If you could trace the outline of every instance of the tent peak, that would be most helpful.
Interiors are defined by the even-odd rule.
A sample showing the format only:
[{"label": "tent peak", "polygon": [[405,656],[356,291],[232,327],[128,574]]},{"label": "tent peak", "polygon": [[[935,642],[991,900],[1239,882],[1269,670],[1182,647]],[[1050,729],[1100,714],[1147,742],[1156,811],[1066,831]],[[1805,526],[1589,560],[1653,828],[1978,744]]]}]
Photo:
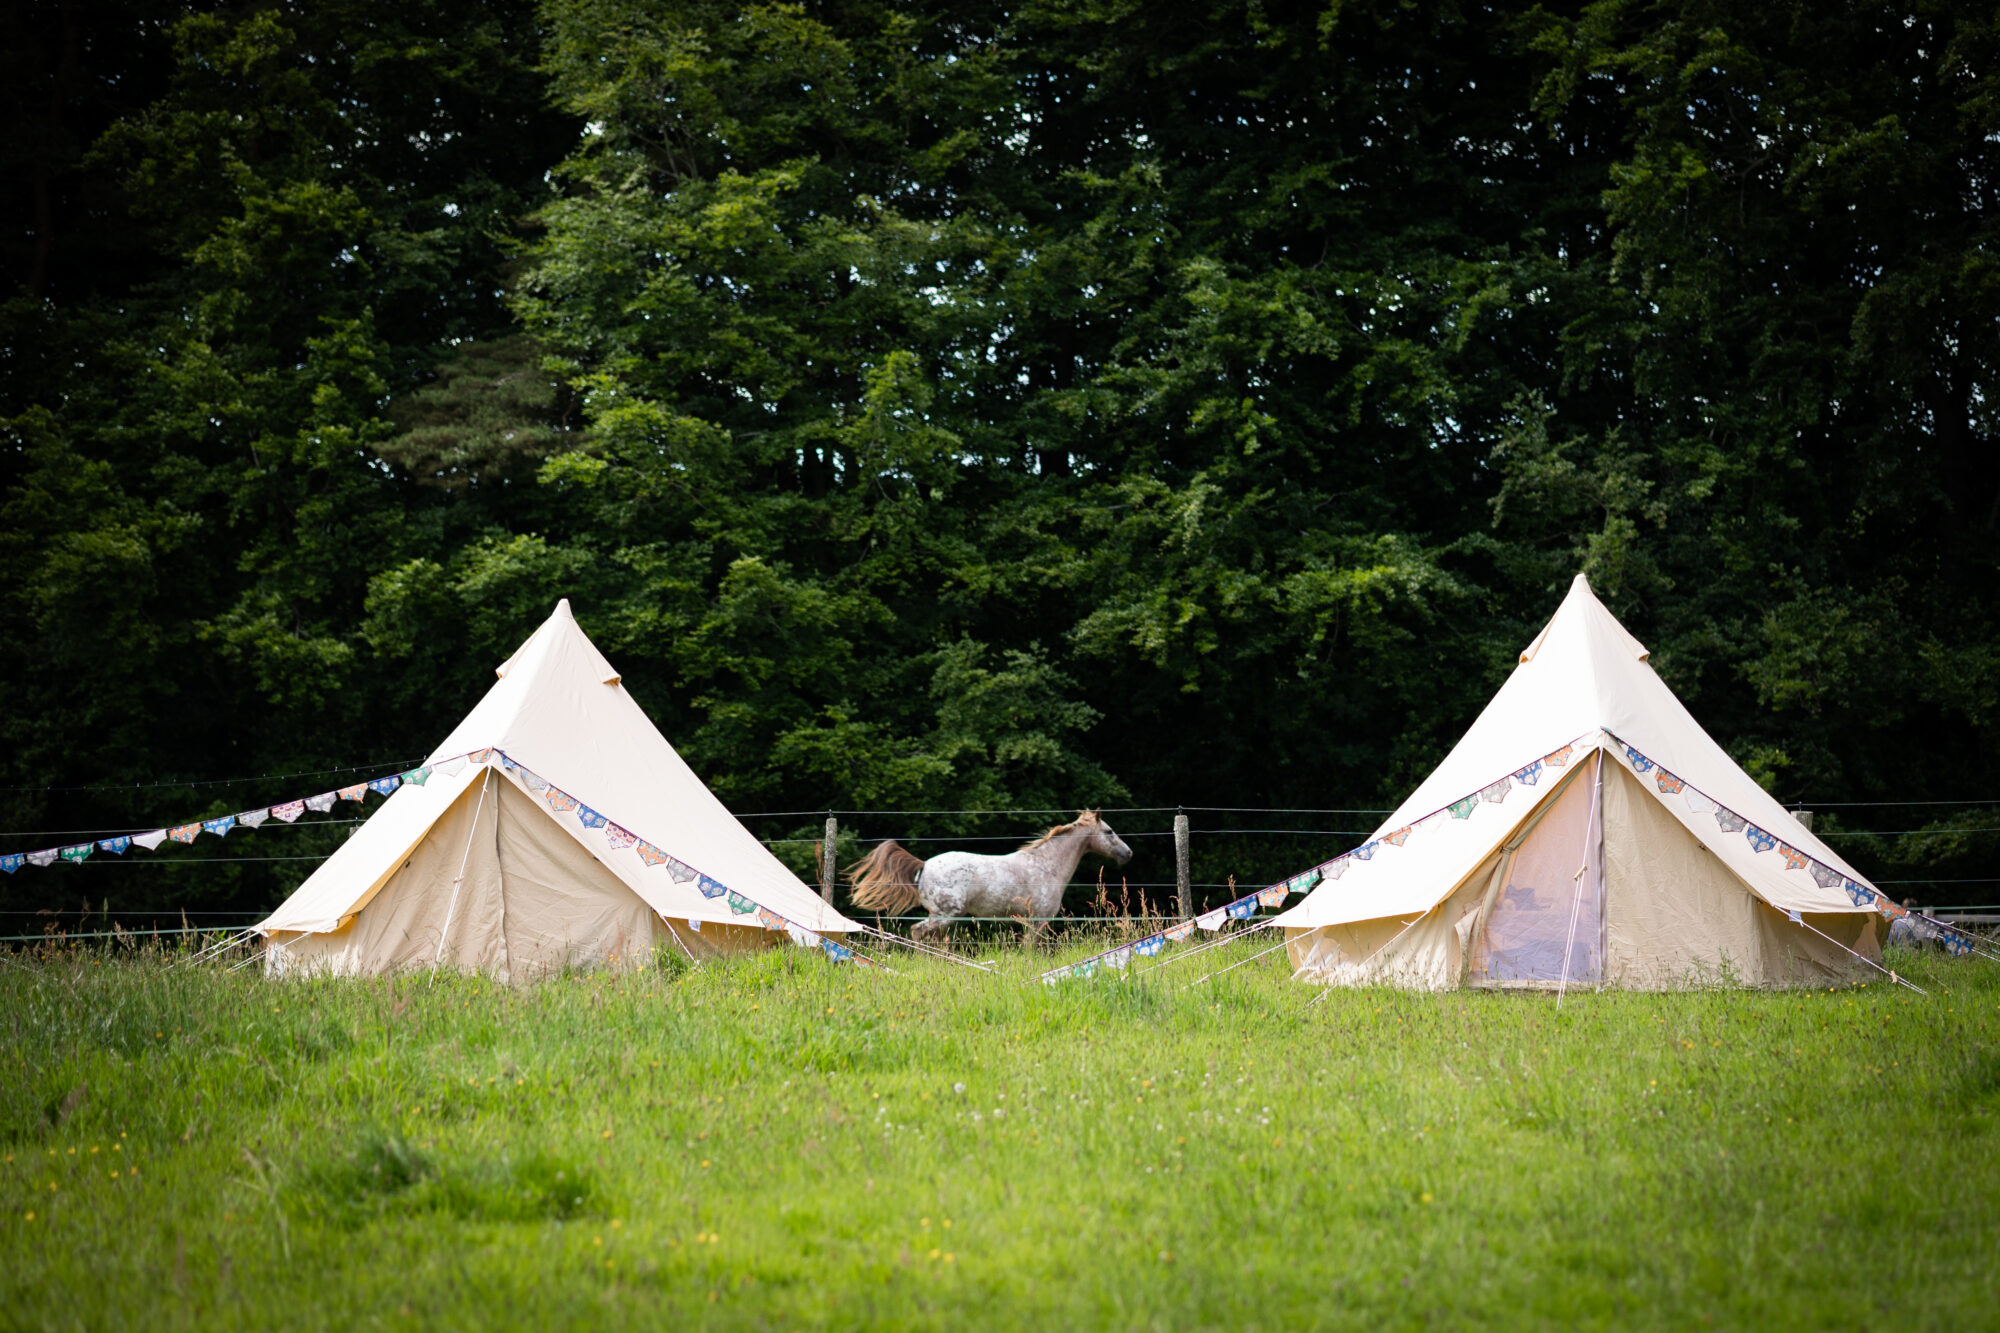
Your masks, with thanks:
[{"label": "tent peak", "polygon": [[1580,572],[1573,577],[1569,591],[1555,613],[1532,642],[1520,654],[1518,660],[1522,664],[1534,660],[1557,626],[1567,617],[1584,618],[1598,622],[1600,630],[1608,630],[1639,662],[1649,661],[1650,651],[1626,629],[1596,596],[1585,574]]}]

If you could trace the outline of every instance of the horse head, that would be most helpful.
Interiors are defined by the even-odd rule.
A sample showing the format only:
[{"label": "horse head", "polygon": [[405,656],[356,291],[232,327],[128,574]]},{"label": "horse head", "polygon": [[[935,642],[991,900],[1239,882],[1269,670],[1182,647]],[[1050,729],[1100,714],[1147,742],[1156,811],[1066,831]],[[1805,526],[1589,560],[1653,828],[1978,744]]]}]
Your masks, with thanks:
[{"label": "horse head", "polygon": [[1086,851],[1111,859],[1121,866],[1129,862],[1133,854],[1131,849],[1101,817],[1096,810],[1087,810],[1079,813],[1075,826],[1086,835]]}]

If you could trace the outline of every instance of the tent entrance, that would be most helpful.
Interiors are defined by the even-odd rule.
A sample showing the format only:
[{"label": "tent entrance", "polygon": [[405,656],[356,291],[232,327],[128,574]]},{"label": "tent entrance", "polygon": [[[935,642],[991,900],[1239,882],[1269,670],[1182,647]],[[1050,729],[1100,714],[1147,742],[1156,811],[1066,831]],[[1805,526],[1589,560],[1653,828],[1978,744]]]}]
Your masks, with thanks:
[{"label": "tent entrance", "polygon": [[1485,986],[1593,985],[1603,982],[1605,923],[1602,844],[1601,751],[1595,750],[1566,777],[1563,786],[1509,843],[1489,888],[1469,968],[1471,984]]}]

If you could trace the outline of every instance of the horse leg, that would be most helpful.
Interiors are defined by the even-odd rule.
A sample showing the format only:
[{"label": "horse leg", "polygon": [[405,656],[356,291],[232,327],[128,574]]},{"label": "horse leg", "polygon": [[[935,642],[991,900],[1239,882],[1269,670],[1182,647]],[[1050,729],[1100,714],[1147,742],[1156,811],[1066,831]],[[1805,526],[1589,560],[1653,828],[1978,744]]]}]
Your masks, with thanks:
[{"label": "horse leg", "polygon": [[932,908],[932,914],[926,920],[915,924],[912,928],[911,934],[914,939],[927,940],[936,935],[942,935],[957,918],[957,913]]}]

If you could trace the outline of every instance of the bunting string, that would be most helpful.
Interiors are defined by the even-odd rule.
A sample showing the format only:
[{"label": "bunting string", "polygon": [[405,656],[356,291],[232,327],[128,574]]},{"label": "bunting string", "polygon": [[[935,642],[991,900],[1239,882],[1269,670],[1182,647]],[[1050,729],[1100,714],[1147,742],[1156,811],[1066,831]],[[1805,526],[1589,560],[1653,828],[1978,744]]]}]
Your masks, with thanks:
[{"label": "bunting string", "polygon": [[269,819],[292,824],[307,811],[326,813],[340,800],[365,804],[371,793],[387,798],[404,785],[424,786],[433,775],[455,776],[467,766],[495,765],[514,776],[556,816],[573,815],[583,828],[601,830],[611,851],[634,853],[646,868],[665,868],[675,883],[694,882],[705,899],[722,899],[733,914],[753,918],[767,930],[785,933],[795,944],[820,950],[832,961],[884,967],[855,946],[833,940],[770,909],[614,822],[499,750],[488,747],[399,773],[264,807],[155,829],[145,833],[0,855],[0,872],[12,875],[23,867],[82,862],[97,852],[122,856],[135,846],[151,852],[169,841],[190,845],[203,834],[224,838],[237,828],[257,829]]}]

